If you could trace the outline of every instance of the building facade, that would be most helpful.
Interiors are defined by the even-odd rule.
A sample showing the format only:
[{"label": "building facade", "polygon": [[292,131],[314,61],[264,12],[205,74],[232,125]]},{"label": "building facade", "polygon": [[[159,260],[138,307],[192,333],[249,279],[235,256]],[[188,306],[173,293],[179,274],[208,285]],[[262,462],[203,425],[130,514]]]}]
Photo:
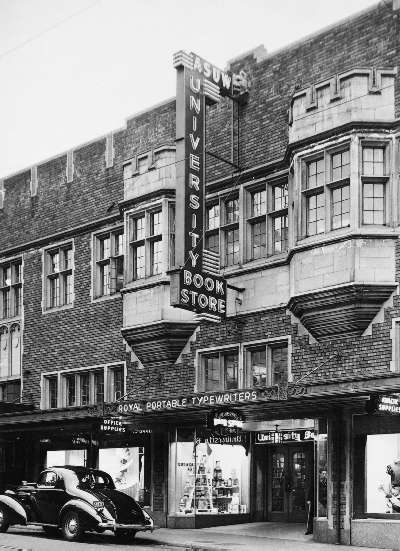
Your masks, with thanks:
[{"label": "building facade", "polygon": [[[225,99],[206,108],[205,248],[219,258],[219,270],[228,283],[226,315],[219,323],[171,305],[171,273],[182,266],[176,264],[180,213],[176,206],[176,104],[174,98],[129,119],[125,128],[4,179],[0,187],[0,400],[0,482],[2,488],[35,478],[43,466],[69,463],[97,466],[110,472],[118,485],[150,509],[158,525],[181,528],[254,521],[306,522],[308,500],[314,503],[314,539],[386,548],[400,536],[400,407],[400,337],[399,266],[400,93],[398,66],[400,55],[400,6],[396,0],[382,3],[271,55],[262,46],[228,63],[233,74],[244,71],[252,87],[242,102]],[[200,294],[210,284],[197,282]]]}]

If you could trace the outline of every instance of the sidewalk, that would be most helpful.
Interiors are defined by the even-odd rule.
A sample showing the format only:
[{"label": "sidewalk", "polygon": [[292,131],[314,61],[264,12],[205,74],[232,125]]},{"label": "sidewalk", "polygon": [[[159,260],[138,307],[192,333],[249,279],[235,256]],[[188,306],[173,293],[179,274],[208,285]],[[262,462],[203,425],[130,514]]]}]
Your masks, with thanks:
[{"label": "sidewalk", "polygon": [[339,551],[347,549],[353,551],[379,551],[375,548],[371,548],[314,543],[312,536],[304,536],[304,525],[272,523],[251,523],[245,524],[189,530],[169,529],[158,529],[151,534],[145,533],[138,535],[138,540],[152,541],[156,544],[172,546],[195,550],[242,551],[264,551],[268,549],[274,551]]}]

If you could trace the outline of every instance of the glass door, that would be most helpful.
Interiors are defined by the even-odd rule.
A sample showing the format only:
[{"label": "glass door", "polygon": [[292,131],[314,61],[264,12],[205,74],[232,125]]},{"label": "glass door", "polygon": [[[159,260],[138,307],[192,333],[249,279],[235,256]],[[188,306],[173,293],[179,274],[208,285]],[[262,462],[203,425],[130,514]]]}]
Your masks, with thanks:
[{"label": "glass door", "polygon": [[283,445],[272,448],[269,455],[268,484],[268,516],[270,521],[295,522],[305,522],[307,517],[308,510],[307,506],[308,488],[312,485],[313,469],[313,449],[311,445],[294,446],[288,445]]}]

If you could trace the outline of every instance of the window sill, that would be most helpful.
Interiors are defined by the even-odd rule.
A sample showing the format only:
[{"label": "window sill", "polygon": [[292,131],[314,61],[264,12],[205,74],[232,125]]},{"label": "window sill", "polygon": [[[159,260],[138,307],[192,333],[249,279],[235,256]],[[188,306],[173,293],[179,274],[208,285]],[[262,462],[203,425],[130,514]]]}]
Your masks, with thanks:
[{"label": "window sill", "polygon": [[63,311],[72,309],[74,306],[73,302],[72,304],[70,304],[58,307],[52,308],[47,308],[42,310],[42,314],[49,314]]},{"label": "window sill", "polygon": [[143,289],[159,285],[165,285],[170,283],[169,277],[165,273],[155,276],[151,276],[138,280],[127,283],[125,287],[120,290],[121,295]]},{"label": "window sill", "polygon": [[0,319],[0,325],[5,324],[11,324],[15,322],[21,322],[21,320],[22,316],[20,315],[16,316],[10,317]]},{"label": "window sill", "polygon": [[110,300],[114,300],[117,298],[121,299],[122,296],[120,291],[109,295],[105,295],[93,298],[92,298],[91,302],[94,303],[101,303],[106,302]]}]

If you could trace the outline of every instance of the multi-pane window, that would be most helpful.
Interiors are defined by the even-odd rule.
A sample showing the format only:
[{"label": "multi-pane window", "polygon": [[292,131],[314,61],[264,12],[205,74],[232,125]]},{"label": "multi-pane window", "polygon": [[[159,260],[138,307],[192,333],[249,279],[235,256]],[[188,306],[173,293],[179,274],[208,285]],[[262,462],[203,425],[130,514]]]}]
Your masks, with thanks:
[{"label": "multi-pane window", "polygon": [[96,265],[96,279],[95,283],[96,297],[113,295],[119,292],[123,286],[124,260],[124,235],[122,229],[118,229],[96,236],[95,237]]},{"label": "multi-pane window", "polygon": [[324,185],[325,181],[325,163],[324,158],[319,158],[321,159],[314,160],[307,163],[307,189],[311,189]]},{"label": "multi-pane window", "polygon": [[9,325],[0,325],[0,378],[15,377],[19,377],[21,374],[21,331],[19,323],[13,323]]},{"label": "multi-pane window", "polygon": [[205,246],[206,249],[219,254],[219,238],[220,216],[220,207],[219,203],[215,203],[206,207],[206,223]]},{"label": "multi-pane window", "polygon": [[335,229],[344,227],[349,226],[350,222],[350,185],[346,185],[332,189],[331,201],[332,215],[331,213],[332,225],[332,229]]},{"label": "multi-pane window", "polygon": [[386,221],[386,187],[388,179],[387,172],[387,148],[380,145],[374,146],[363,146],[362,151],[362,196],[363,218],[363,224],[385,225]]},{"label": "multi-pane window", "polygon": [[288,190],[287,183],[281,183],[273,186],[271,190],[272,194],[272,208],[269,214],[270,216],[272,232],[272,253],[274,254],[286,251],[288,247]]},{"label": "multi-pane window", "polygon": [[321,233],[323,233],[325,228],[325,197],[323,192],[317,194],[311,195],[307,198],[307,235],[309,236]]},{"label": "multi-pane window", "polygon": [[385,223],[385,183],[369,182],[363,182],[363,224],[379,224],[381,225]]},{"label": "multi-pane window", "polygon": [[265,344],[248,348],[246,352],[247,362],[247,379],[250,386],[257,387],[273,386],[279,384],[287,378],[288,360],[288,350],[287,343],[280,343],[271,345]]},{"label": "multi-pane window", "polygon": [[331,181],[334,181],[346,179],[350,177],[350,153],[348,149],[331,154]]},{"label": "multi-pane window", "polygon": [[[165,269],[163,257],[163,242],[162,238],[163,212],[161,208],[156,210],[146,211],[136,215],[132,215],[130,219],[130,252],[132,265],[130,271],[132,280],[138,280],[150,276],[161,274]],[[168,216],[169,242],[169,262],[174,262],[175,248],[175,226],[174,209],[168,208],[165,215]]]},{"label": "multi-pane window", "polygon": [[223,264],[226,266],[231,266],[237,264],[239,261],[239,198],[234,198],[232,199],[226,199],[223,203],[223,224],[222,228],[224,252],[223,259]]},{"label": "multi-pane window", "polygon": [[374,147],[363,147],[362,152],[362,174],[365,176],[385,176],[385,151],[383,147]]},{"label": "multi-pane window", "polygon": [[17,259],[0,265],[0,318],[5,319],[20,316],[21,314],[22,279],[22,259]]},{"label": "multi-pane window", "polygon": [[62,372],[54,374],[45,375],[43,387],[44,391],[43,402],[43,408],[49,408],[83,406],[94,404],[103,404],[105,401],[110,402],[116,402],[124,396],[125,382],[124,366],[121,364],[83,370]]},{"label": "multi-pane window", "polygon": [[48,309],[72,304],[73,298],[73,255],[72,244],[69,243],[45,252],[46,288],[46,303]]},{"label": "multi-pane window", "polygon": [[253,260],[280,253],[288,249],[288,190],[286,182],[277,183],[265,184],[249,191],[248,196],[247,215],[246,254],[247,260]]},{"label": "multi-pane window", "polygon": [[[288,380],[288,343],[286,339],[277,342],[257,344],[253,346],[248,345],[244,347],[244,354],[239,354],[239,348],[234,348],[227,350],[208,352],[200,355],[198,365],[197,387],[198,391],[222,391],[240,388],[256,388],[277,385]],[[239,357],[243,358],[243,366],[239,365]]]},{"label": "multi-pane window", "polygon": [[202,380],[201,385],[205,391],[219,391],[239,388],[238,387],[238,352],[220,352],[202,357]]},{"label": "multi-pane window", "polygon": [[325,197],[324,193],[325,175],[325,161],[323,157],[322,158],[310,161],[306,165],[305,195],[306,203],[306,232],[307,236],[310,236],[325,232]]}]

